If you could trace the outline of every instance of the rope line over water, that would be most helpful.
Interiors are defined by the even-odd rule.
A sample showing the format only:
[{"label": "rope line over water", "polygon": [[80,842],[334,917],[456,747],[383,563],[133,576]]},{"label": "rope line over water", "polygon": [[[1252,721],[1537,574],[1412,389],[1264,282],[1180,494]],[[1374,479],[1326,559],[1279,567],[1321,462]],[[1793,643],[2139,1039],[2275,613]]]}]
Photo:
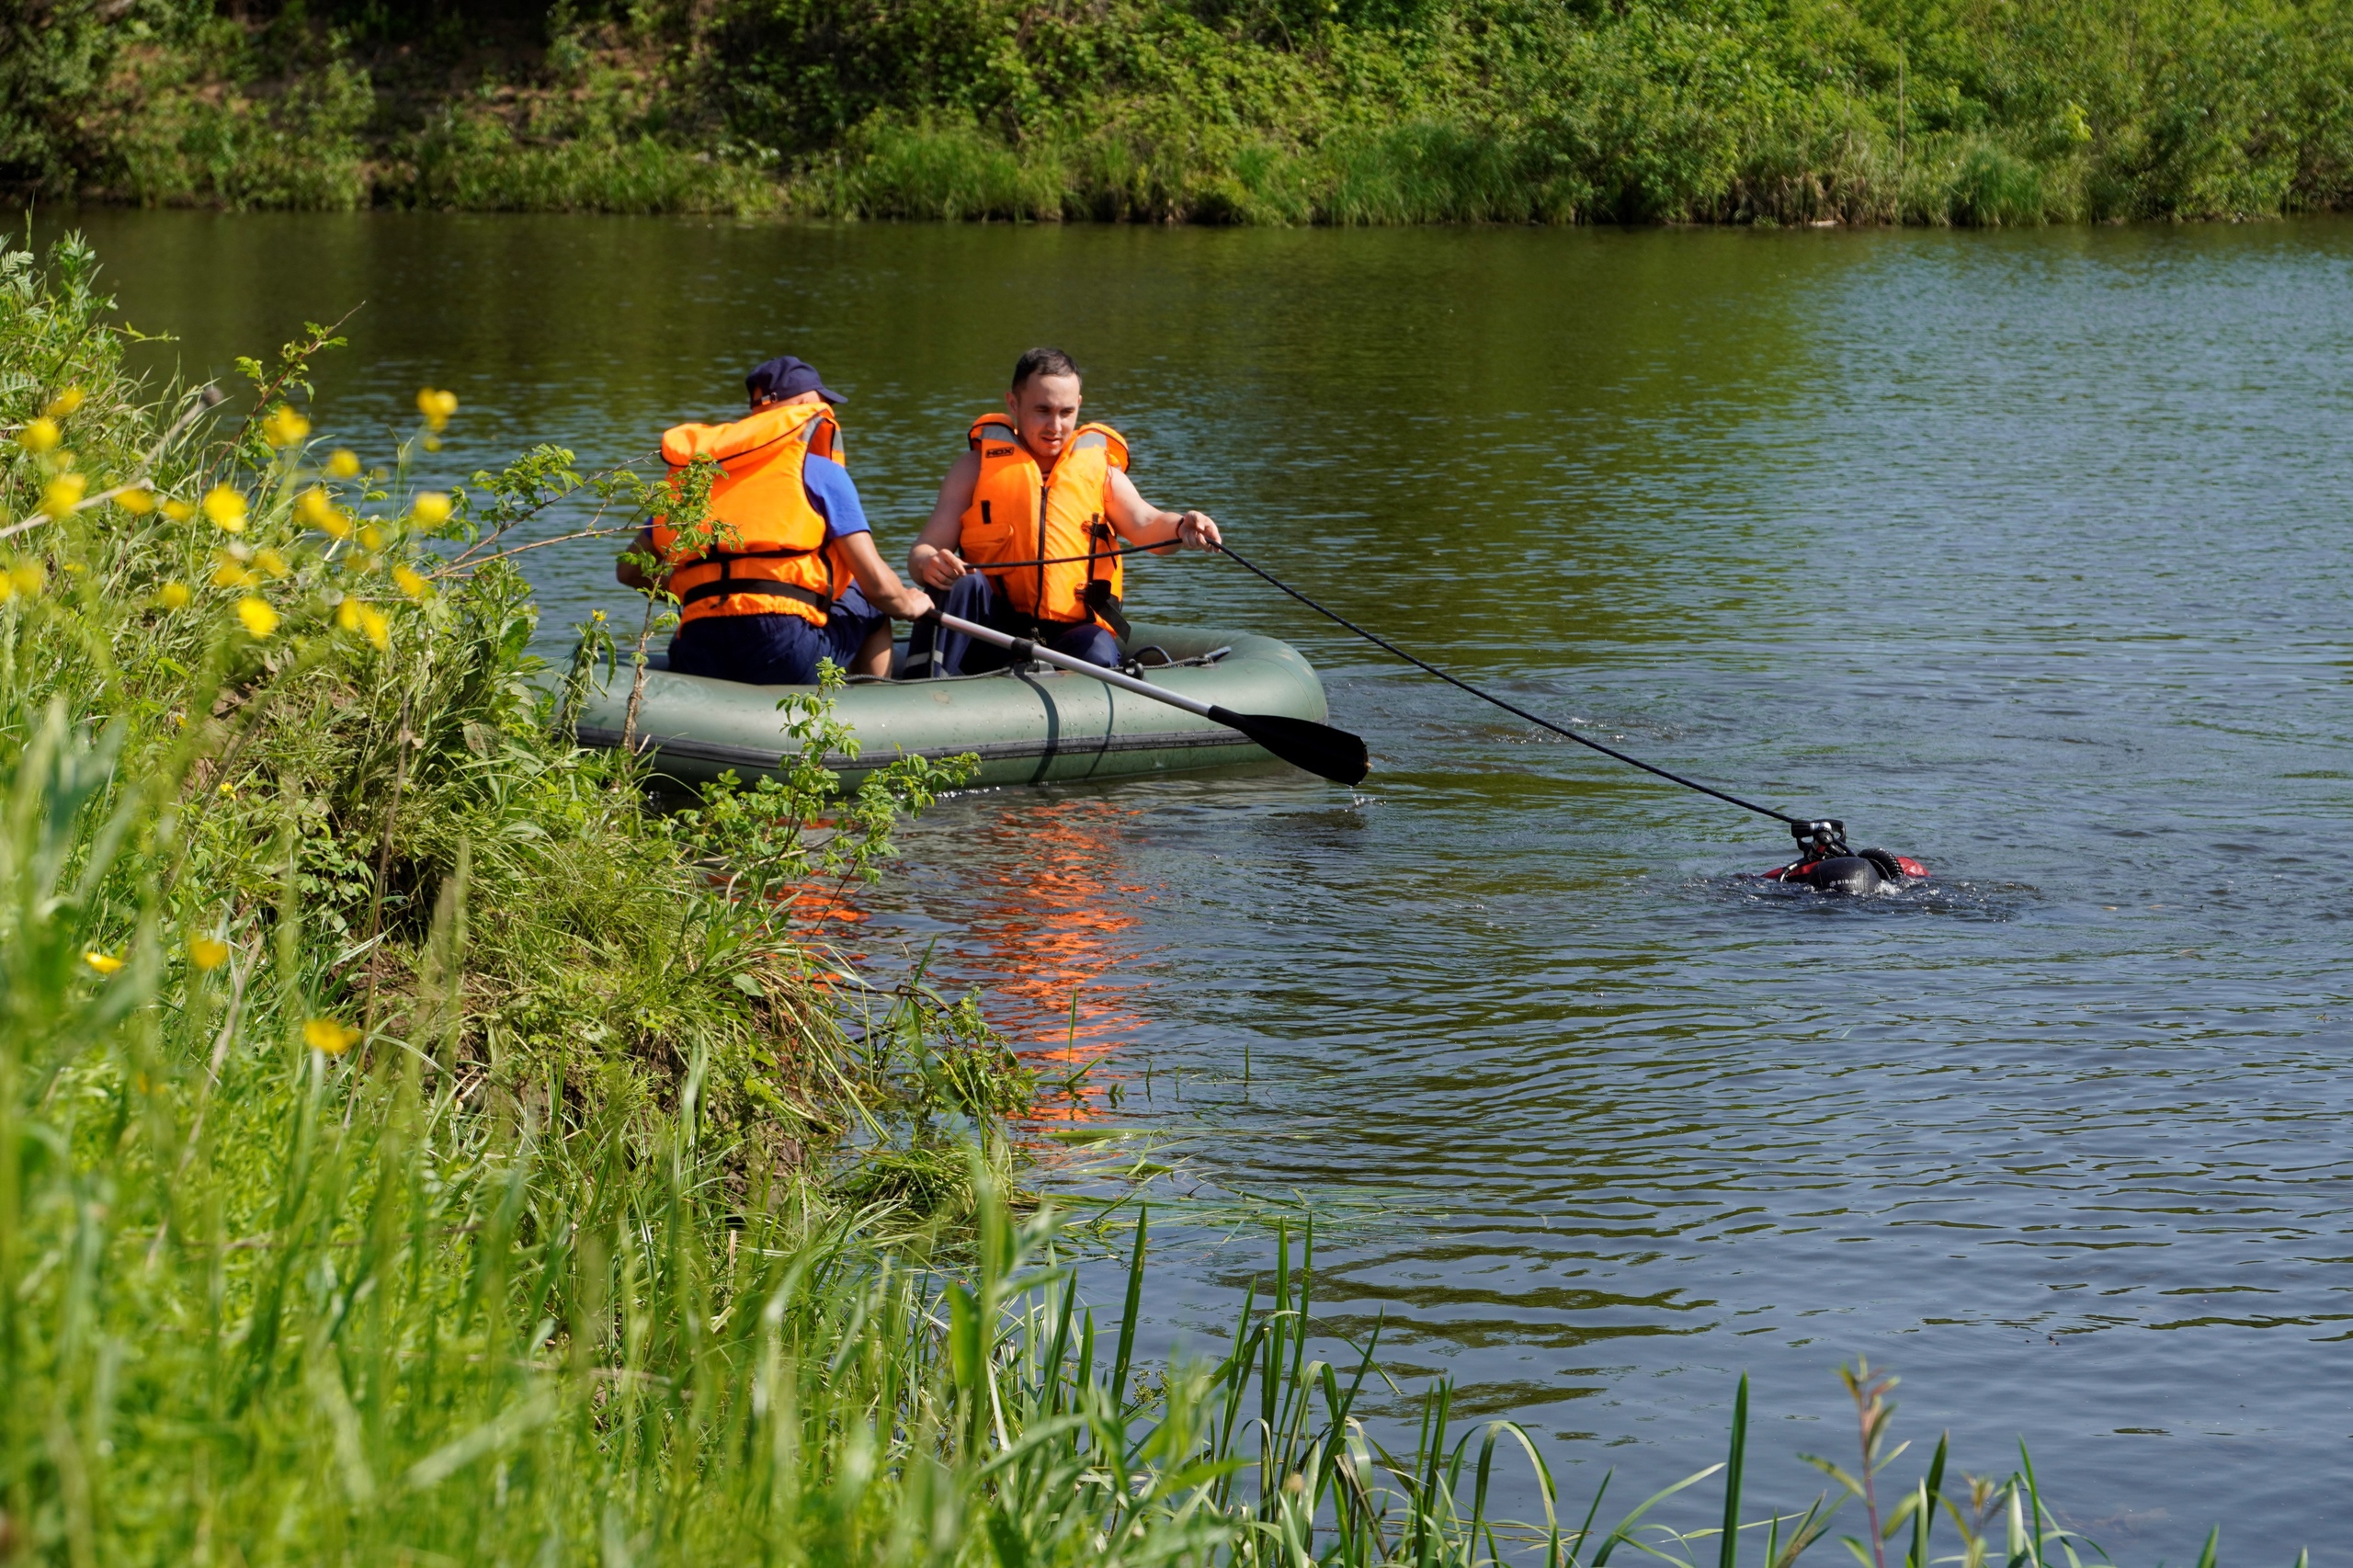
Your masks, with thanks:
[{"label": "rope line over water", "polygon": [[1172,539],[1154,543],[1131,543],[1089,554],[1039,558],[1005,562],[966,562],[968,570],[984,575],[1016,568],[1106,561],[1127,555],[1167,551],[1176,547],[1177,541]]},{"label": "rope line over water", "polygon": [[1576,733],[1468,683],[1359,626],[1281,581],[1222,544],[1218,551],[1298,601],[1358,636],[1453,687],[1553,733],[1669,781],[1799,829],[1810,825],[1809,820],[1758,804],[1652,764]]}]

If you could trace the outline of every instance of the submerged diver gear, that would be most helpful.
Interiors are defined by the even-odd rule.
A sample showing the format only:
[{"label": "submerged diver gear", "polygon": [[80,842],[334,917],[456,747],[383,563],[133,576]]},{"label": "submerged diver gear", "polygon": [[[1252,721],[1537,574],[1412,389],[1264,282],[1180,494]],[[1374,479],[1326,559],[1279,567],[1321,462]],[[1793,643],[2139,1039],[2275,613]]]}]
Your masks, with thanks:
[{"label": "submerged diver gear", "polygon": [[701,457],[716,461],[722,472],[710,491],[708,525],[714,530],[712,544],[671,559],[681,544],[676,531],[656,517],[652,529],[654,550],[673,566],[666,586],[680,601],[682,624],[710,617],[784,613],[824,626],[836,595],[836,562],[825,517],[807,497],[803,470],[808,455],[835,456],[838,447],[837,426],[823,404],[772,405],[728,425],[685,424],[665,431],[661,455],[676,472]]},{"label": "submerged diver gear", "polygon": [[1014,610],[1050,631],[1096,621],[1121,638],[1129,634],[1121,603],[1124,551],[1107,515],[1110,470],[1128,467],[1128,448],[1117,432],[1098,423],[1081,426],[1047,474],[1005,414],[992,414],[976,420],[967,437],[981,463],[971,502],[961,517],[958,552],[971,567],[992,577]]},{"label": "submerged diver gear", "polygon": [[1791,824],[1791,832],[1798,844],[1798,858],[1763,874],[1768,880],[1803,884],[1820,891],[1861,894],[1878,892],[1883,887],[1900,887],[1931,874],[1921,862],[1875,847],[1854,851],[1847,845],[1843,822],[1833,819]]}]

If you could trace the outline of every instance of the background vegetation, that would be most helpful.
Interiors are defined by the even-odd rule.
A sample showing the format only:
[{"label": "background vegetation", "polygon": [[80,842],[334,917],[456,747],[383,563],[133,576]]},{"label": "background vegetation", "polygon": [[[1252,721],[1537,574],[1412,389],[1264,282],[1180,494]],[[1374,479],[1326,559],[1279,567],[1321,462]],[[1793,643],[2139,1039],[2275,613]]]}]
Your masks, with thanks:
[{"label": "background vegetation", "polygon": [[2337,207],[2353,196],[2353,0],[659,0],[392,6],[381,0],[8,0],[0,5],[0,176],[30,194],[247,206],[422,205],[461,208],[1368,223],[1442,221],[2010,223],[2137,218],[2249,217]]}]

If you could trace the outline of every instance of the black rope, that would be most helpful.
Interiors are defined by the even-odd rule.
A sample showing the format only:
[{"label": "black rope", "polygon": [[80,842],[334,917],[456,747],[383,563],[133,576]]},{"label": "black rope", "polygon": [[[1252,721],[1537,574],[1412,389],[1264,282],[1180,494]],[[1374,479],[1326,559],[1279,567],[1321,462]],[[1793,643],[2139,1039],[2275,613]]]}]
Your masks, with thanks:
[{"label": "black rope", "polygon": [[1114,550],[1099,551],[1093,554],[1019,560],[1008,562],[966,562],[968,570],[984,574],[991,574],[1017,568],[1106,561],[1127,555],[1167,550],[1178,542],[1173,539],[1154,543],[1128,544]]},{"label": "black rope", "polygon": [[1271,575],[1226,546],[1220,545],[1221,552],[1282,592],[1375,645],[1456,687],[1556,734],[1663,778],[1794,827],[1811,826],[1808,821],[1750,801],[1643,761],[1551,722],[1458,678],[1352,622]]}]

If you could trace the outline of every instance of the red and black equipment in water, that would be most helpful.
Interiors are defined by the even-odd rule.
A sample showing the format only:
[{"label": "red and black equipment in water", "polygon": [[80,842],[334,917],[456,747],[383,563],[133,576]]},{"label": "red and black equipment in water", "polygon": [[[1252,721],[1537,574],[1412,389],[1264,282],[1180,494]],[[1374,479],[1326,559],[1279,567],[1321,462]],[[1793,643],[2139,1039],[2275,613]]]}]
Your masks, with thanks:
[{"label": "red and black equipment in water", "polygon": [[1762,874],[1768,880],[1802,884],[1824,892],[1866,894],[1890,888],[1900,888],[1930,876],[1927,868],[1916,860],[1875,847],[1854,851],[1846,843],[1844,823],[1833,818],[1789,822],[1798,846],[1797,859]]},{"label": "red and black equipment in water", "polygon": [[1836,819],[1807,819],[1773,810],[1637,758],[1552,722],[1463,681],[1349,620],[1284,583],[1222,544],[1219,552],[1287,595],[1370,642],[1461,690],[1562,737],[1677,784],[1787,824],[1798,845],[1797,859],[1765,873],[1766,879],[1810,887],[1824,892],[1865,894],[1903,887],[1930,876],[1927,869],[1916,860],[1875,847],[1855,853],[1846,843],[1844,823]]}]

